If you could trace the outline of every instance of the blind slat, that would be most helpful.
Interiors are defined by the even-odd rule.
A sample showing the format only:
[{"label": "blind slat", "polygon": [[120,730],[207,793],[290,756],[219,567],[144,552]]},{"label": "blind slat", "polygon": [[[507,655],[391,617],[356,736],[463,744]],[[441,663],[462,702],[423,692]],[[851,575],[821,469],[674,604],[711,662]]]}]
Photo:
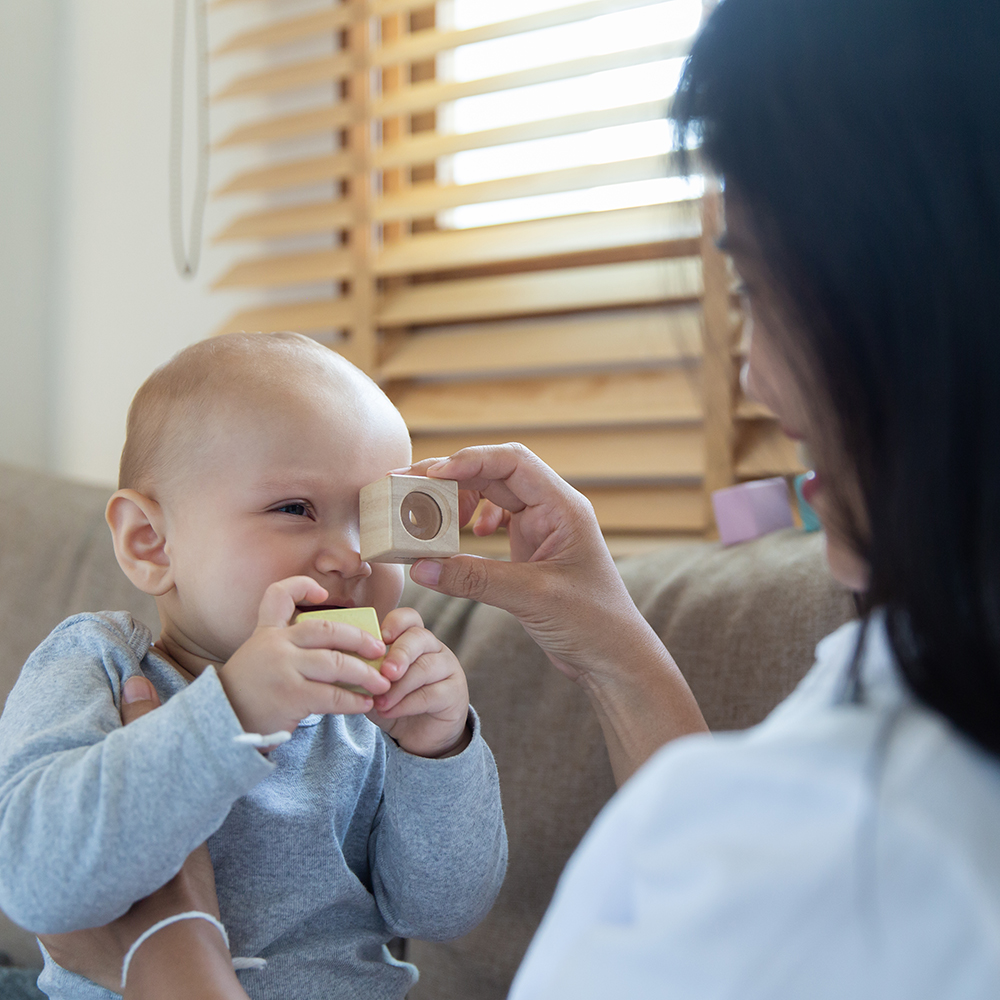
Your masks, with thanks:
[{"label": "blind slat", "polygon": [[344,152],[282,163],[272,166],[256,168],[237,174],[213,193],[218,196],[244,192],[276,190],[341,179],[360,170],[362,166],[354,155]]},{"label": "blind slat", "polygon": [[[426,163],[456,152],[582,132],[619,125],[663,119],[667,113],[668,102],[656,101],[526,123],[476,133],[416,135],[412,138],[375,149],[372,166],[378,170]],[[220,195],[240,192],[276,190],[344,178],[360,169],[356,159],[345,152],[287,162],[237,173],[213,193]]]},{"label": "blind slat", "polygon": [[620,531],[703,532],[706,527],[706,512],[704,496],[700,487],[644,487],[633,486],[626,488],[586,488],[582,490],[591,502],[603,531]]},{"label": "blind slat", "polygon": [[214,289],[242,287],[271,287],[345,279],[355,271],[355,263],[352,253],[342,249],[333,249],[300,254],[292,254],[248,260],[235,265],[212,284]]},{"label": "blind slat", "polygon": [[701,356],[701,321],[699,308],[680,307],[676,308],[571,315],[540,320],[505,323],[482,323],[472,327],[419,333],[408,337],[378,371],[381,380],[440,376],[510,375],[517,373],[544,373],[572,368],[615,367],[645,363],[671,363]]},{"label": "blind slat", "polygon": [[413,438],[414,460],[450,455],[466,446],[500,444],[515,440],[522,443],[579,488],[598,483],[648,481],[654,479],[677,481],[697,480],[704,470],[703,433],[698,426],[667,426],[651,428],[605,429],[565,431],[526,430],[508,434],[479,431],[473,434],[415,434]]},{"label": "blind slat", "polygon": [[678,58],[685,55],[691,40],[683,39],[624,51],[585,57],[468,81],[434,82],[418,83],[373,101],[372,115],[377,118],[400,115],[428,109],[462,98],[580,77],[600,72]]},{"label": "blind slat", "polygon": [[573,134],[617,126],[665,119],[669,109],[669,101],[659,100],[585,112],[536,121],[525,122],[478,132],[417,135],[382,147],[375,152],[374,165],[378,169],[424,163],[459,152]]},{"label": "blind slat", "polygon": [[237,77],[210,97],[213,102],[254,95],[263,95],[337,81],[362,69],[364,64],[358,53],[343,51],[330,56],[283,65],[275,69],[257,72]]},{"label": "blind slat", "polygon": [[373,205],[376,220],[416,218],[428,216],[440,211],[464,205],[478,204],[632,182],[657,179],[679,173],[679,162],[675,153],[583,166],[462,185],[442,185],[428,184],[416,185],[402,193],[380,199]]},{"label": "blind slat", "polygon": [[[373,101],[371,110],[372,118],[395,117],[435,108],[440,105],[460,98],[588,75],[593,73],[679,57],[685,54],[687,41],[675,41],[623,52],[588,57],[471,81],[451,82],[425,82],[406,87]],[[234,130],[216,144],[220,148],[249,143],[268,142],[341,128],[361,115],[358,109],[348,109],[344,102],[311,111],[279,116],[252,123]]]},{"label": "blind slat", "polygon": [[351,298],[343,297],[296,303],[289,303],[251,308],[236,313],[216,331],[216,335],[234,332],[270,332],[286,330],[308,333],[330,329],[340,329],[349,325],[353,315]]},{"label": "blind slat", "polygon": [[[652,5],[663,0],[591,0],[588,2],[527,15],[504,21],[497,21],[469,28],[446,31],[434,30],[418,32],[404,36],[391,44],[384,45],[375,52],[375,63],[380,66],[412,62],[430,57],[465,45],[512,36],[542,29],[575,23],[599,16]],[[686,45],[690,46],[690,39],[685,39]]]},{"label": "blind slat", "polygon": [[[439,47],[423,36],[435,33],[426,31],[415,33],[412,43],[382,47],[385,56],[378,64],[388,65],[421,59],[451,47],[579,21],[594,17],[658,3],[663,0],[591,0],[591,2],[544,12],[503,22],[496,22],[462,31],[440,32],[439,35],[462,36]],[[364,16],[368,12],[350,4],[342,4],[331,10],[289,19],[238,34],[213,51],[213,56],[278,45],[326,34],[344,27]],[[426,6],[426,0],[411,0],[407,3],[377,5],[379,14],[385,16],[390,6],[408,8]]]},{"label": "blind slat", "polygon": [[349,101],[342,101],[334,105],[324,106],[314,110],[276,117],[255,122],[234,129],[213,145],[215,149],[227,148],[239,145],[279,141],[317,133],[341,130],[361,120],[364,116],[361,107]]},{"label": "blind slat", "polygon": [[695,299],[701,294],[700,260],[644,261],[458,281],[406,287],[386,292],[379,311],[380,322],[389,326],[466,320],[475,318],[525,315]]},{"label": "blind slat", "polygon": [[216,57],[236,52],[285,44],[339,30],[366,16],[366,12],[353,5],[343,3],[333,8],[298,17],[290,18],[236,34],[213,50],[212,56]]},{"label": "blind slat", "polygon": [[545,378],[438,383],[421,383],[395,388],[393,399],[413,433],[449,430],[479,430],[565,427],[593,427],[599,425],[698,421],[703,414],[696,374],[690,370],[674,367],[657,370],[617,374],[574,375]]},{"label": "blind slat", "polygon": [[[437,232],[386,245],[374,260],[375,274],[382,276],[417,273],[548,257],[558,255],[652,245],[673,257],[697,254],[697,212],[682,211],[674,204],[650,209],[629,209],[589,215],[564,217],[478,229]],[[341,199],[333,202],[271,210],[238,220],[216,239],[266,238],[322,232],[347,226],[353,219],[351,204]],[[236,264],[215,287],[250,286],[264,287],[297,284],[334,276],[327,271],[332,262],[329,249],[298,254],[279,254],[253,258]]]},{"label": "blind slat", "polygon": [[695,254],[698,248],[689,244],[700,236],[700,217],[696,203],[684,202],[530,221],[473,229],[435,232],[416,236],[384,247],[376,263],[377,272],[384,275],[423,272],[600,250],[681,241],[680,253]]},{"label": "blind slat", "polygon": [[354,211],[349,201],[340,199],[335,201],[298,205],[252,213],[235,219],[213,239],[217,242],[231,240],[256,239],[268,239],[340,230],[354,222]]}]

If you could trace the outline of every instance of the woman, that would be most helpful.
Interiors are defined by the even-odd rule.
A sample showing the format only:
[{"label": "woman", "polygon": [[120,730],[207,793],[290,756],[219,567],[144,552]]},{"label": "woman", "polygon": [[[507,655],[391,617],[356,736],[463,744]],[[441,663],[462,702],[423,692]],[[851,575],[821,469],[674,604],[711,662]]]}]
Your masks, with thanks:
[{"label": "woman", "polygon": [[[1000,342],[995,331],[1000,268],[1000,6],[991,0],[723,0],[694,46],[673,111],[683,134],[694,130],[726,184],[727,236],[753,326],[747,388],[774,410],[787,433],[804,441],[816,464],[810,499],[826,528],[830,570],[859,593],[863,617],[820,644],[816,666],[793,696],[756,730],[714,739],[698,735],[666,747],[613,799],[575,855],[513,987],[515,1000],[558,997],[1000,997],[1000,411]],[[463,557],[414,565],[411,576],[432,589],[494,603],[516,613],[557,666],[586,688],[602,721],[617,778],[623,782],[663,744],[702,726],[673,662],[628,601],[587,503],[522,448],[468,449],[424,471],[461,481],[469,508],[481,496],[491,500],[475,528],[482,535],[506,524],[513,544],[510,565]],[[169,969],[171,946],[156,935],[139,952],[149,970]],[[203,941],[213,928],[187,920],[183,933]]]}]

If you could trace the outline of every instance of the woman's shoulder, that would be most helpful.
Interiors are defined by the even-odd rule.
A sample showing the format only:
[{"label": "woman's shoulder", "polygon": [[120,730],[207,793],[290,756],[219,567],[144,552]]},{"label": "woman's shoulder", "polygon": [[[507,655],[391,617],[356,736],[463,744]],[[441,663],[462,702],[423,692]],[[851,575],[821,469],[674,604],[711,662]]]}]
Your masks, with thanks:
[{"label": "woman's shoulder", "polygon": [[[683,739],[663,749],[622,792],[615,826],[628,843],[626,876],[636,913],[687,914],[675,933],[693,949],[714,926],[740,927],[735,952],[750,978],[765,971],[757,964],[761,949],[771,948],[787,979],[817,996],[814,979],[825,977],[849,992],[874,982],[910,984],[911,993],[890,988],[889,995],[945,996],[955,957],[963,954],[971,983],[1000,988],[1000,963],[993,938],[1000,923],[1000,856],[996,851],[996,832],[1000,827],[1000,762],[967,740],[947,721],[912,698],[899,679],[876,625],[861,651],[862,696],[857,701],[844,697],[843,673],[858,647],[858,633],[847,632],[820,649],[816,670],[794,702],[751,731]],[[853,986],[837,963],[849,955],[865,973]],[[994,995],[976,985],[968,996]]]},{"label": "woman's shoulder", "polygon": [[[633,995],[745,997],[982,997],[1000,995],[1000,963],[993,938],[1000,921],[1000,859],[993,848],[1000,817],[1000,768],[932,714],[914,703],[858,705],[815,697],[799,709],[744,733],[686,737],[661,750],[619,793],[595,824],[564,874],[539,950],[551,950],[554,962],[538,956],[531,967],[575,979],[581,997],[597,996],[615,980]],[[957,955],[964,965],[963,989],[953,987]]]}]

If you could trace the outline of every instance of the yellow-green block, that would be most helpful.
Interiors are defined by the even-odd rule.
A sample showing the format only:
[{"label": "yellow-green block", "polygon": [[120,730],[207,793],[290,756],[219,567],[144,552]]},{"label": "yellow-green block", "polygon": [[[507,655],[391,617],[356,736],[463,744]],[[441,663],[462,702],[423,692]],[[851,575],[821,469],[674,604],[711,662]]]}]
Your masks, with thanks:
[{"label": "yellow-green block", "polygon": [[[376,611],[373,607],[362,607],[358,608],[328,609],[304,612],[297,616],[296,621],[313,618],[354,625],[378,639],[382,639],[380,627]],[[360,686],[343,684],[338,686],[361,694],[370,695],[368,691]],[[384,657],[372,660],[357,657],[377,670],[380,670]]]}]

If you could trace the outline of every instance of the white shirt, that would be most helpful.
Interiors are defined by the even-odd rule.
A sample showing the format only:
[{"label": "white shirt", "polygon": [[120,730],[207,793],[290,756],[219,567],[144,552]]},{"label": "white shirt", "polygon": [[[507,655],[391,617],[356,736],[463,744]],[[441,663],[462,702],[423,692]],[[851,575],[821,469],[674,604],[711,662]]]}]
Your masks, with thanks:
[{"label": "white shirt", "polygon": [[794,692],[764,723],[744,733],[682,738],[661,750],[608,804],[571,860],[512,987],[510,1000],[609,1000],[662,997],[680,1000],[863,1000],[1000,999],[1000,761],[974,746],[941,717],[917,704],[901,684],[880,616],[870,626],[862,663],[863,704],[843,703],[844,681],[861,631],[858,622],[848,624],[818,644],[816,664]]}]

